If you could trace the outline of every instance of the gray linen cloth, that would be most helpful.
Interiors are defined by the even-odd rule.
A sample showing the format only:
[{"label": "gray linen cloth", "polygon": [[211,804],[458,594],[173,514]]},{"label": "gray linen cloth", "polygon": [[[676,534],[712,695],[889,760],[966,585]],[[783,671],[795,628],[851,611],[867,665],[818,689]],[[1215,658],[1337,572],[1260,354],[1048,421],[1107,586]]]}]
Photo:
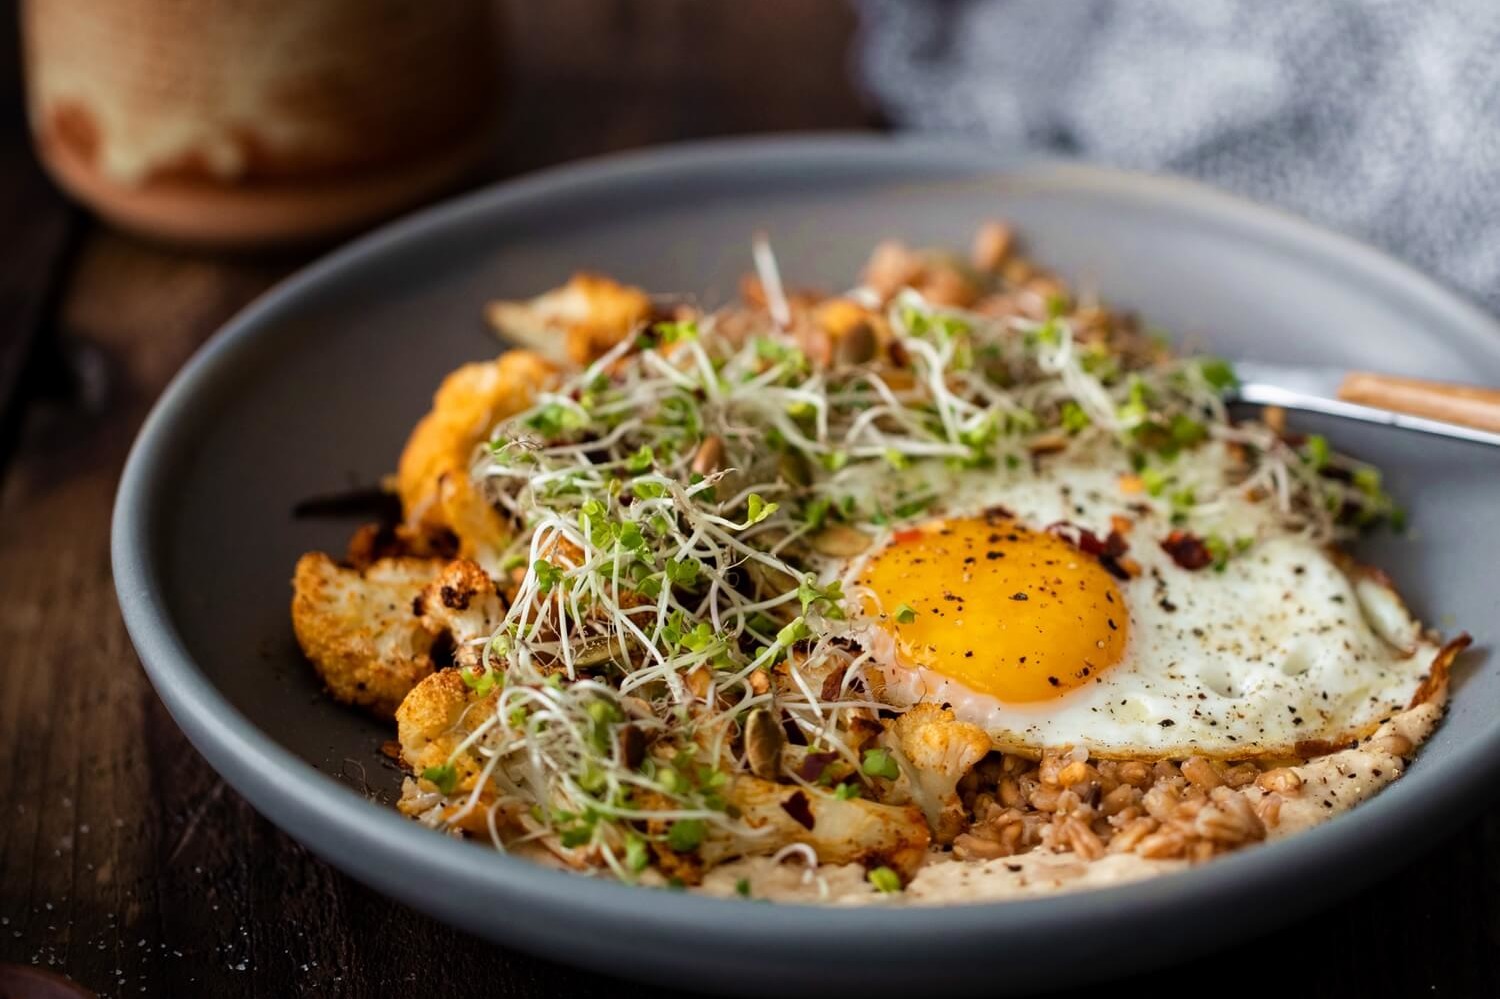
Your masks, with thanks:
[{"label": "gray linen cloth", "polygon": [[1183,174],[1279,206],[1382,247],[1500,313],[1500,0],[929,0],[861,0],[860,74],[865,85],[899,127],[970,134],[1122,167]]}]

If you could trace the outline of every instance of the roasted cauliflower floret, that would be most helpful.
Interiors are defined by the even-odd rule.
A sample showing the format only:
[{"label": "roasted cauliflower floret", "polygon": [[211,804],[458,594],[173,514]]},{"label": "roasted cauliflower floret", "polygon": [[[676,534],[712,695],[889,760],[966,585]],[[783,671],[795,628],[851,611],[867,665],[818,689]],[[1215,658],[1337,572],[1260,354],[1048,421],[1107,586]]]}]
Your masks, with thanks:
[{"label": "roasted cauliflower floret", "polygon": [[412,686],[432,672],[434,635],[421,625],[412,604],[443,567],[441,560],[406,557],[382,558],[362,569],[344,568],[323,553],[308,553],[298,561],[293,582],[292,620],[299,644],[334,696],[342,701],[366,707],[379,716],[390,717]]},{"label": "roasted cauliflower floret", "polygon": [[[398,807],[406,815],[421,817],[434,813],[436,820],[474,835],[488,835],[494,790],[484,787],[472,808],[467,799],[481,777],[482,759],[474,753],[452,754],[468,732],[459,725],[468,709],[473,707],[475,719],[487,716],[499,691],[494,689],[482,695],[467,686],[458,670],[449,669],[434,673],[413,688],[396,711],[401,758],[414,774],[405,781]],[[512,815],[495,815],[497,826],[506,827],[515,819]]]},{"label": "roasted cauliflower floret", "polygon": [[416,424],[398,463],[396,486],[407,526],[429,533],[451,532],[459,541],[459,554],[483,562],[495,555],[510,538],[506,522],[470,480],[470,470],[476,450],[499,421],[528,407],[538,387],[548,384],[556,372],[554,365],[528,351],[512,351],[493,361],[465,365],[447,376],[435,394],[432,409]]},{"label": "roasted cauliflower floret", "polygon": [[882,356],[892,340],[892,333],[883,314],[847,298],[832,298],[817,306],[812,312],[814,335],[803,337],[804,348],[815,363],[823,367],[846,367],[867,364]]},{"label": "roasted cauliflower floret", "polygon": [[459,665],[476,666],[482,663],[482,642],[492,636],[503,619],[505,610],[492,578],[477,564],[464,558],[447,564],[423,590],[413,604],[421,623],[433,636],[448,634],[455,645],[454,660]]},{"label": "roasted cauliflower floret", "polygon": [[429,768],[444,765],[463,735],[454,729],[464,710],[476,695],[456,670],[445,670],[431,675],[411,689],[396,711],[397,735],[403,762],[418,774]]},{"label": "roasted cauliflower floret", "polygon": [[413,557],[425,559],[447,559],[453,557],[451,540],[420,533],[400,524],[371,523],[360,527],[350,539],[343,561],[344,565],[363,570],[380,559],[398,557]]},{"label": "roasted cauliflower floret", "polygon": [[756,835],[735,837],[713,828],[699,850],[702,861],[710,867],[737,856],[770,854],[792,843],[803,843],[814,849],[822,863],[837,864],[856,862],[871,866],[889,866],[906,878],[913,875],[925,857],[931,836],[921,811],[912,806],[886,805],[859,798],[846,800],[752,777],[737,777],[731,782],[725,798],[738,810],[742,821],[758,830]]},{"label": "roasted cauliflower floret", "polygon": [[888,724],[888,737],[893,739],[910,768],[903,768],[911,800],[920,806],[939,843],[950,843],[964,828],[966,817],[956,784],[990,751],[990,741],[984,729],[971,723],[957,721],[952,711],[932,704],[918,704]]},{"label": "roasted cauliflower floret", "polygon": [[973,304],[979,295],[978,286],[964,264],[950,255],[936,251],[912,249],[899,240],[886,240],[876,246],[863,272],[863,283],[886,302],[907,287],[913,288],[934,306],[964,308]]},{"label": "roasted cauliflower floret", "polygon": [[653,310],[649,297],[639,288],[621,284],[607,277],[586,273],[577,273],[566,284],[525,302],[496,301],[489,304],[487,312],[490,323],[503,336],[559,364],[586,365],[608,351],[650,318]]}]

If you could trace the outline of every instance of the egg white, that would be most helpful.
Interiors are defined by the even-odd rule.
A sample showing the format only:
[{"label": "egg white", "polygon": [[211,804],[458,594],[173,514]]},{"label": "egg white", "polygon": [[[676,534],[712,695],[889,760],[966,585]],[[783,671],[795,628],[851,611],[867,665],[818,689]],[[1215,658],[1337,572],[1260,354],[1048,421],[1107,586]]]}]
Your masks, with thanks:
[{"label": "egg white", "polygon": [[[895,642],[873,616],[860,615],[850,622],[851,634],[866,647],[885,680],[884,696],[894,704],[944,703],[962,719],[985,727],[996,748],[1025,752],[1056,746],[1085,746],[1096,755],[1121,758],[1171,758],[1197,754],[1226,758],[1305,755],[1311,745],[1334,748],[1359,737],[1410,702],[1440,651],[1382,576],[1353,568],[1345,558],[1282,528],[1269,504],[1231,492],[1211,506],[1195,511],[1190,530],[1255,541],[1222,569],[1181,569],[1159,543],[1173,528],[1168,500],[1122,491],[1121,476],[1131,471],[1118,451],[1105,447],[1048,458],[1033,469],[958,472],[932,468],[842,481],[839,486],[868,501],[893,502],[901,495],[929,494],[944,497],[923,515],[928,519],[970,515],[998,504],[1034,530],[1065,520],[1104,536],[1114,515],[1132,518],[1128,557],[1139,565],[1141,574],[1118,585],[1129,613],[1130,635],[1121,660],[1080,687],[1050,700],[1020,704],[1002,702],[931,670],[903,661]],[[1223,448],[1210,443],[1180,461],[1183,476],[1198,483],[1200,495],[1217,495],[1232,472]],[[1008,609],[1002,595],[965,592],[968,614],[1005,614]],[[851,585],[869,559],[877,556],[881,543],[853,562],[824,566]]]}]

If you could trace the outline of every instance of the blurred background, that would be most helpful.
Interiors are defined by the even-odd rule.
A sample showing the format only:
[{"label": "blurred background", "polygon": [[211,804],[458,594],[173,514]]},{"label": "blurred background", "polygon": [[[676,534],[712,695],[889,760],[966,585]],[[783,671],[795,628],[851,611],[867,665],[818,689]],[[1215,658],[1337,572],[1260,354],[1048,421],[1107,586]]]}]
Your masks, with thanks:
[{"label": "blurred background", "polygon": [[[1493,310],[1500,309],[1500,15],[1479,0],[1434,4],[1332,0],[1317,4],[1239,0],[754,0],[109,0],[20,0],[0,23],[0,431],[0,736],[9,766],[0,767],[0,963],[0,995],[21,994],[22,965],[65,974],[99,995],[377,995],[420,988],[435,994],[545,995],[584,987],[634,991],[468,939],[346,880],[261,819],[192,751],[138,670],[118,615],[108,564],[108,514],[125,452],[151,403],[195,347],[247,301],[318,254],[393,215],[452,192],[583,157],[693,138],[786,131],[908,129],[1206,180],[1377,243]],[[1500,824],[1492,817],[1402,875],[1337,910],[1253,945],[1293,954],[1314,934],[1326,945],[1298,978],[1321,992],[1363,981],[1366,993],[1482,995],[1500,938]]]}]

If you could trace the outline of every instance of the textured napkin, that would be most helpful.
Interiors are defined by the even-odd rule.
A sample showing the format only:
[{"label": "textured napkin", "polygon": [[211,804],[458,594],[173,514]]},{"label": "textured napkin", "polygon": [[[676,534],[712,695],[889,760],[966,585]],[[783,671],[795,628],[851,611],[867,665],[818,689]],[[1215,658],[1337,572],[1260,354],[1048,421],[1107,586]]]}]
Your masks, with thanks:
[{"label": "textured napkin", "polygon": [[1317,4],[1287,0],[861,0],[860,70],[863,81],[898,126],[965,133],[1118,166],[1187,175],[1303,215],[1385,248],[1495,312],[1500,312],[1500,1],[1321,0]]}]

